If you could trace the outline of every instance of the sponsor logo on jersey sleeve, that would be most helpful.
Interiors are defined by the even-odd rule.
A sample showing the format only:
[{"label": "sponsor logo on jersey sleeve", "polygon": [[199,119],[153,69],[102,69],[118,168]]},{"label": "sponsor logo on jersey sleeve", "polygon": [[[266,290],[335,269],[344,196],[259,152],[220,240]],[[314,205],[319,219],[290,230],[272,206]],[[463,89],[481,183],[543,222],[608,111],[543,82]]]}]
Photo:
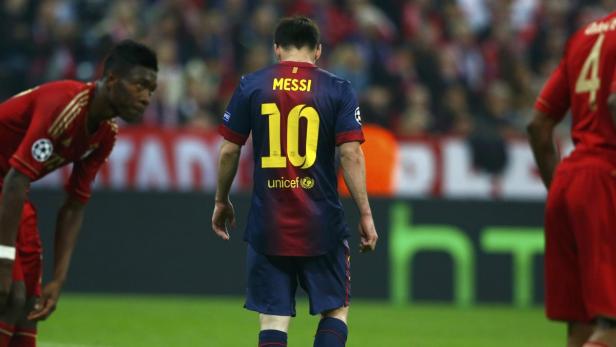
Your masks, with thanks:
[{"label": "sponsor logo on jersey sleeve", "polygon": [[225,112],[223,116],[223,120],[226,122],[228,122],[230,120],[231,116],[232,115],[228,112]]}]

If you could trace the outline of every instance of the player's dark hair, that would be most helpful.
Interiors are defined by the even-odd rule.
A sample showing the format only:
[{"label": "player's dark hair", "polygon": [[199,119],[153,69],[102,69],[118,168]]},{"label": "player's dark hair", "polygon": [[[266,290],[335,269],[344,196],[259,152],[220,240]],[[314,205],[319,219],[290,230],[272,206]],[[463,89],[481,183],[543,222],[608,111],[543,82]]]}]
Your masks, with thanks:
[{"label": "player's dark hair", "polygon": [[274,39],[275,44],[285,49],[293,46],[298,49],[305,47],[315,50],[320,41],[320,33],[316,24],[309,18],[302,16],[291,17],[283,18],[278,24],[275,30]]},{"label": "player's dark hair", "polygon": [[148,47],[142,44],[132,40],[123,40],[113,47],[105,59],[103,72],[105,75],[109,71],[117,71],[123,73],[136,66],[141,66],[158,72],[158,64],[156,54]]}]

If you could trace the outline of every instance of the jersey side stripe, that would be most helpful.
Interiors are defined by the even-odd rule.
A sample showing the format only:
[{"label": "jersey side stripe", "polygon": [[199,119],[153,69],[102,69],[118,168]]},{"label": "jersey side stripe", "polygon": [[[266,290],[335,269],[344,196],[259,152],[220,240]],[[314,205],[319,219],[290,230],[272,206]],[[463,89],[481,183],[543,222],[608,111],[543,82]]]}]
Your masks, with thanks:
[{"label": "jersey side stripe", "polygon": [[82,98],[88,94],[89,90],[87,89],[86,89],[75,96],[67,105],[63,110],[55,121],[54,121],[49,129],[50,133],[61,121],[61,120],[69,114],[74,105],[78,103]]}]

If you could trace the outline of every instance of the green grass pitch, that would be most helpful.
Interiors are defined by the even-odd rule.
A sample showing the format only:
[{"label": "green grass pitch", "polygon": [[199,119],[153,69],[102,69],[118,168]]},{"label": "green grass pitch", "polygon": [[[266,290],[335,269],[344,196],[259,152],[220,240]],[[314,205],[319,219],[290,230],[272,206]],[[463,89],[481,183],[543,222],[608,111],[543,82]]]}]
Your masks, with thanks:
[{"label": "green grass pitch", "polygon": [[[39,326],[39,347],[154,347],[158,346],[173,347],[211,346],[216,347],[256,346],[258,325],[257,315],[242,308],[242,300],[238,298],[211,297],[80,295],[65,294],[61,299],[57,310],[51,318]],[[565,325],[546,321],[541,308],[526,309],[522,310],[499,306],[482,306],[466,309],[453,308],[446,305],[411,305],[404,307],[394,307],[385,302],[360,300],[354,300],[351,305],[349,347],[399,347],[510,347],[559,347],[565,344]],[[298,304],[298,316],[292,320],[289,333],[289,346],[305,347],[311,345],[317,318],[308,315],[307,303],[301,300]]]}]

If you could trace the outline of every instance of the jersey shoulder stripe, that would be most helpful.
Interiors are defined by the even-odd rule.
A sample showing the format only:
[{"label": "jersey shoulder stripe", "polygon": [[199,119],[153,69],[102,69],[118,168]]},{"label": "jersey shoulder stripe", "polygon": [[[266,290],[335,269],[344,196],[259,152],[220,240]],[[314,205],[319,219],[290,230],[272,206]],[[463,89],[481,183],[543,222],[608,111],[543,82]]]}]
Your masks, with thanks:
[{"label": "jersey shoulder stripe", "polygon": [[49,129],[49,133],[53,138],[57,138],[71,123],[75,118],[82,110],[83,106],[85,106],[88,102],[90,89],[86,89],[76,95],[67,105],[60,114],[54,121]]}]

